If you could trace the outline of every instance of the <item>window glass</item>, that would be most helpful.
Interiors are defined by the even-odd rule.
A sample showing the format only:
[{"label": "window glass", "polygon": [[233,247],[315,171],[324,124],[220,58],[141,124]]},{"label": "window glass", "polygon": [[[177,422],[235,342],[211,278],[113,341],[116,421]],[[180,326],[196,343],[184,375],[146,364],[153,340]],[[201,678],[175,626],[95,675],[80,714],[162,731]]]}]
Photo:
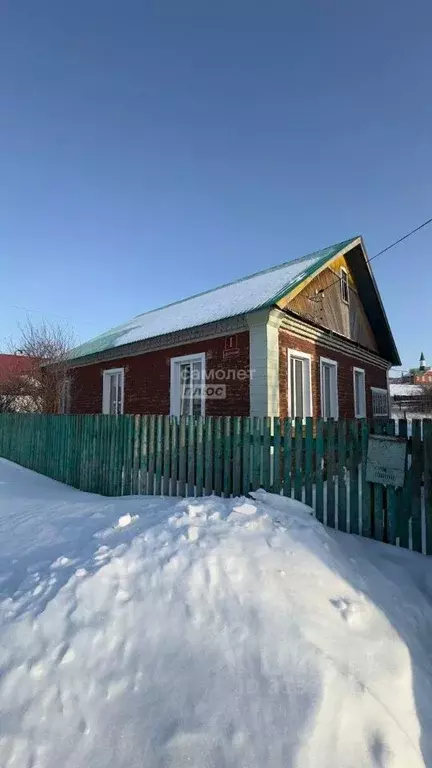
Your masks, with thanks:
[{"label": "window glass", "polygon": [[354,395],[355,413],[355,417],[362,418],[366,416],[365,397],[365,376],[364,371],[360,370],[354,370]]},{"label": "window glass", "polygon": [[345,269],[341,269],[340,275],[341,295],[343,301],[349,304],[349,294],[348,275]]},{"label": "window glass", "polygon": [[305,358],[290,356],[290,412],[292,417],[304,417],[310,415],[310,360]]}]

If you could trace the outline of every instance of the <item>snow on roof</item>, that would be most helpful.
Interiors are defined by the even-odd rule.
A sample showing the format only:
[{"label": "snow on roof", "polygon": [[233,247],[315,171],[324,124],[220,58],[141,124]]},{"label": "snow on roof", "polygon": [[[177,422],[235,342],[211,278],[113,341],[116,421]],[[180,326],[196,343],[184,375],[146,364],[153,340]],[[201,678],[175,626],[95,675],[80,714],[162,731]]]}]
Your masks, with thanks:
[{"label": "snow on roof", "polygon": [[390,396],[414,396],[422,394],[423,390],[421,386],[412,384],[400,383],[390,383],[389,386],[390,392]]},{"label": "snow on roof", "polygon": [[272,304],[322,264],[358,238],[354,238],[336,244],[303,257],[249,276],[217,288],[139,315],[127,322],[117,326],[74,349],[71,355],[72,359],[97,353],[115,347],[186,329],[254,311]]}]

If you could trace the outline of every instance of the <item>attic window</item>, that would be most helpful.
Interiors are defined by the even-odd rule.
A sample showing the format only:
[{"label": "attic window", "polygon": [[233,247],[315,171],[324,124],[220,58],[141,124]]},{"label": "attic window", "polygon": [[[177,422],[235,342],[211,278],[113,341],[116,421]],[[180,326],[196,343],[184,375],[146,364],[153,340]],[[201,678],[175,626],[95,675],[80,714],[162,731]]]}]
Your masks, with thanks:
[{"label": "attic window", "polygon": [[348,279],[348,275],[347,271],[341,267],[340,274],[341,298],[344,303],[349,304],[349,292]]}]

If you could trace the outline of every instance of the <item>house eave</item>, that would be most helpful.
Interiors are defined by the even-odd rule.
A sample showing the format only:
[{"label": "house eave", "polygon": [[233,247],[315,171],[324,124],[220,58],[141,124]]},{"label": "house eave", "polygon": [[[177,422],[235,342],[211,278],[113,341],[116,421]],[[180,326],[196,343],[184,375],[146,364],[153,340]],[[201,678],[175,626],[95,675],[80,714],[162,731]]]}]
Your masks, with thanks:
[{"label": "house eave", "polygon": [[199,341],[203,341],[244,331],[248,331],[249,328],[246,315],[237,315],[210,323],[189,328],[131,343],[114,347],[85,356],[70,359],[67,363],[69,368],[78,368],[96,363],[113,361],[124,358],[137,356],[155,351],[172,348]]}]

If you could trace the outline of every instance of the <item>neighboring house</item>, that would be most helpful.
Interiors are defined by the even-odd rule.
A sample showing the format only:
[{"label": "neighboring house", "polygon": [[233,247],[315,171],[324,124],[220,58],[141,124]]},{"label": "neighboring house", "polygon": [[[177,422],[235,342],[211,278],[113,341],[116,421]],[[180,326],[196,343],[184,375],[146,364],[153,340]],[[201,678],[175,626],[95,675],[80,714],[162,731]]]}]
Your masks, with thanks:
[{"label": "neighboring house", "polygon": [[71,374],[68,409],[74,413],[131,413],[194,415],[356,417],[389,416],[387,375],[391,365],[400,365],[399,356],[361,238],[357,237],[218,288],[140,315],[73,350],[70,359]]},{"label": "neighboring house", "polygon": [[407,371],[403,371],[397,376],[393,376],[391,379],[391,383],[398,384],[411,384],[428,385],[432,384],[432,369],[428,366],[426,366],[425,358],[423,352],[421,352],[418,368],[412,368]]},{"label": "neighboring house", "polygon": [[23,355],[11,354],[0,354],[0,411],[5,410],[12,410],[16,411],[25,410],[33,410],[33,398],[28,394],[31,389],[29,383],[34,366],[34,358]]},{"label": "neighboring house", "polygon": [[423,388],[419,385],[408,383],[393,382],[390,378],[389,387],[389,392],[391,400],[391,411],[396,417],[399,413],[402,418],[405,412],[418,412],[422,410]]}]

